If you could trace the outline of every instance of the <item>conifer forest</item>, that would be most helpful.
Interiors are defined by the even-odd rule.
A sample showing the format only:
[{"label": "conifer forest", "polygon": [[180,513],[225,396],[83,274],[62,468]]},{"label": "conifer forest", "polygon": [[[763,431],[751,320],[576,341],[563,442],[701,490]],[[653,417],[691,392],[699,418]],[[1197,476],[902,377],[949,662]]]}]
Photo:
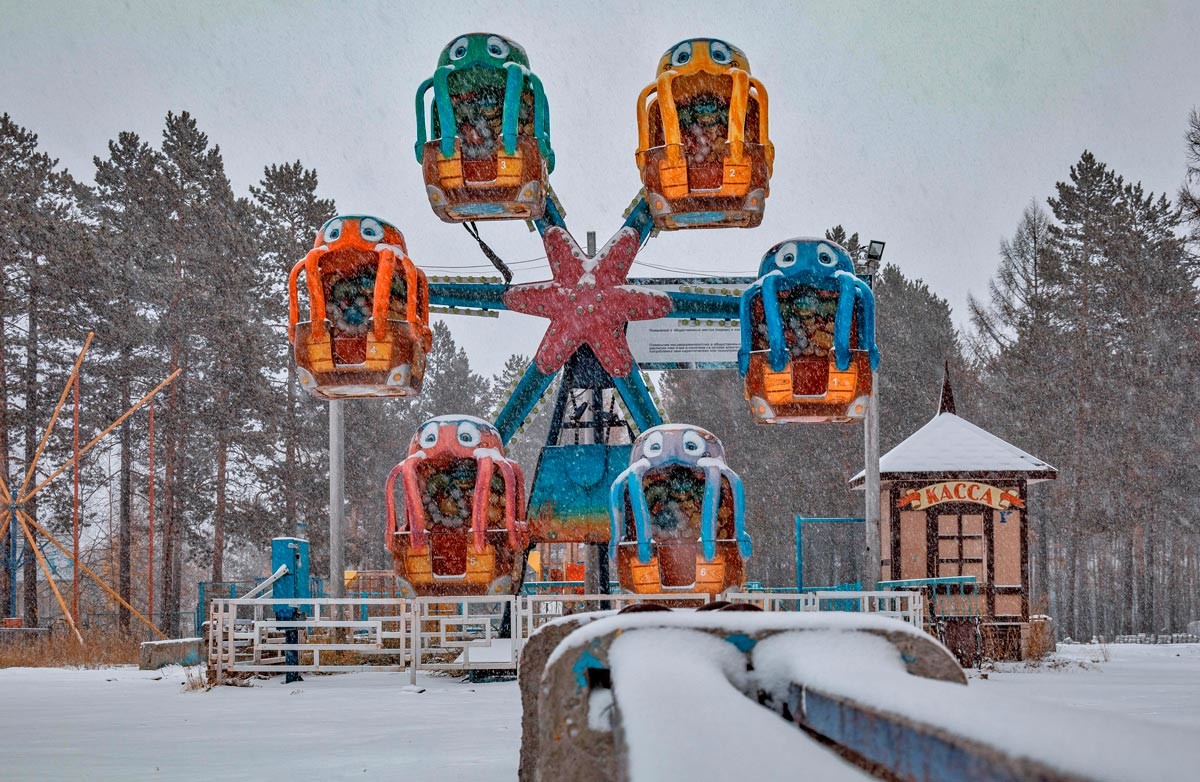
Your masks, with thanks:
[{"label": "conifer forest", "polygon": [[[155,138],[124,131],[97,150],[90,170],[66,170],[18,116],[0,116],[0,451],[6,485],[20,484],[83,342],[95,334],[80,373],[79,437],[85,443],[176,370],[181,374],[154,398],[154,490],[151,485],[147,409],[129,417],[83,461],[79,476],[85,561],[135,605],[145,605],[152,566],[156,622],[169,634],[190,623],[198,582],[262,576],[271,537],[299,533],[313,542],[314,572],[326,570],[328,422],[323,407],[301,390],[286,337],[288,269],[310,249],[314,233],[340,206],[305,161],[262,161],[261,179],[238,193],[226,173],[221,141],[206,134],[202,118],[173,110]],[[980,281],[958,326],[935,281],[913,278],[898,249],[874,280],[881,353],[881,450],[889,449],[931,419],[947,361],[960,415],[1047,461],[1060,476],[1030,492],[1032,591],[1040,611],[1054,616],[1061,637],[1181,631],[1200,615],[1200,159],[1200,112],[1179,120],[1179,143],[1189,162],[1179,192],[1148,192],[1134,170],[1120,172],[1087,150],[1044,175],[1056,185],[1015,210],[1010,236],[996,246],[991,281]],[[792,517],[861,514],[862,495],[848,484],[862,464],[862,429],[758,428],[747,416],[737,373],[672,370],[654,376],[668,416],[719,431],[746,484],[749,529],[757,544],[748,575],[770,586],[793,584]],[[482,376],[454,340],[454,318],[436,318],[425,391],[413,401],[347,401],[347,569],[384,569],[384,480],[421,421],[444,410],[491,417],[529,360],[514,354],[498,376]],[[843,529],[816,534],[807,555],[813,584],[852,580],[858,567]],[[69,539],[73,486],[69,471],[25,505],[25,514]],[[58,613],[35,559],[27,557],[19,580],[24,621],[34,626]],[[38,463],[37,481],[71,458],[72,403]],[[549,413],[544,409],[509,448],[531,475]],[[130,616],[88,591],[84,621],[130,627]],[[865,252],[853,214],[826,232],[858,258]],[[154,563],[146,557],[150,498],[155,502]],[[10,579],[0,572],[0,600],[7,602]]]}]

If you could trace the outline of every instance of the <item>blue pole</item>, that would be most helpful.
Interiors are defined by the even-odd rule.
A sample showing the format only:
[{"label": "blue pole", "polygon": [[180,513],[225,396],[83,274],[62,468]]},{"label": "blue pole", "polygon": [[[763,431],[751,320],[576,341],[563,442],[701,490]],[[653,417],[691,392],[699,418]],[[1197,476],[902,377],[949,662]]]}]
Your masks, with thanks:
[{"label": "blue pole", "polygon": [[17,614],[17,573],[21,563],[18,554],[17,519],[15,510],[9,509],[9,533],[8,552],[9,586],[10,594],[8,616],[14,618]]},{"label": "blue pole", "polygon": [[803,571],[803,549],[802,526],[802,518],[798,514],[795,518],[795,550],[796,580],[797,590],[802,591],[804,586]]},{"label": "blue pole", "polygon": [[661,415],[657,409],[642,378],[637,364],[633,363],[632,368],[628,376],[624,378],[612,377],[613,383],[640,432],[663,423]]}]

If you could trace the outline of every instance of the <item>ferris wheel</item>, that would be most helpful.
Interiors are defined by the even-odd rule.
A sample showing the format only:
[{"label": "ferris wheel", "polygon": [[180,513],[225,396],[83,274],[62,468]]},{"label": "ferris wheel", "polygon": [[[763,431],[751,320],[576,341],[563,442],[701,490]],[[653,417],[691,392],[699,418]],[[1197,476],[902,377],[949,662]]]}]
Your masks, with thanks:
[{"label": "ferris wheel", "polygon": [[[419,395],[431,342],[429,307],[526,313],[548,321],[536,353],[493,422],[451,412],[422,424],[387,483],[387,543],[401,581],[412,594],[501,594],[520,589],[526,548],[539,541],[608,544],[623,588],[639,592],[696,589],[714,594],[741,583],[751,544],[745,529],[742,487],[715,433],[665,421],[628,343],[628,324],[663,318],[740,322],[739,368],[750,415],[759,423],[848,422],[866,418],[879,354],[874,342],[874,299],[845,249],[826,239],[790,239],[770,247],[740,296],[638,284],[627,277],[639,251],[659,231],[759,226],[770,190],[775,150],[768,133],[768,95],[742,50],[715,37],[683,40],[661,55],[654,80],[636,96],[638,147],[634,155],[643,187],[612,237],[601,247],[579,246],[548,181],[555,167],[548,98],[523,46],[499,34],[473,33],[457,37],[441,51],[435,72],[416,89],[417,153],[430,206],[442,221],[465,224],[502,276],[483,281],[429,280],[411,257],[399,228],[374,216],[341,214],[320,227],[313,248],[290,272],[290,334],[302,387],[322,399]],[[477,221],[531,221],[543,243],[552,279],[512,285],[509,269],[478,236]],[[539,457],[528,502],[521,470],[503,450],[558,378],[559,383],[548,440]],[[307,289],[309,318],[300,319],[299,277]],[[393,492],[396,481],[405,489],[399,514]]]}]

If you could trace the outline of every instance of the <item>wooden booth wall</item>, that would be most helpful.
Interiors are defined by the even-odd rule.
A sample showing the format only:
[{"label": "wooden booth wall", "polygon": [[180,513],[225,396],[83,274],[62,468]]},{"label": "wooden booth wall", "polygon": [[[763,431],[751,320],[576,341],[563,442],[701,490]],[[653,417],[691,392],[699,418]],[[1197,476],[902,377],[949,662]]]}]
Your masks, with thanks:
[{"label": "wooden booth wall", "polygon": [[[941,503],[922,510],[901,509],[897,507],[900,497],[938,481],[955,480],[957,475],[914,481],[890,481],[882,483],[881,500],[881,572],[883,580],[973,575],[982,590],[981,612],[987,620],[1002,622],[1022,622],[1028,620],[1028,535],[1026,514],[1023,509],[1014,508],[1003,511],[972,502]],[[1024,502],[1026,497],[1026,481],[971,478],[1010,491]]]}]

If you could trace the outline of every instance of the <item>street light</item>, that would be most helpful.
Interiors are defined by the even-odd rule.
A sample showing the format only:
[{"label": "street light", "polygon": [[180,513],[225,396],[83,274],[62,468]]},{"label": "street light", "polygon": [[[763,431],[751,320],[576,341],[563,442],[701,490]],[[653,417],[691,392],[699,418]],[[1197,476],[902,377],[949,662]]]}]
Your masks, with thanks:
[{"label": "street light", "polygon": [[877,240],[871,240],[868,245],[866,260],[864,267],[866,274],[872,276],[877,272],[880,265],[884,250],[885,242]]},{"label": "street light", "polygon": [[[864,488],[865,500],[864,525],[866,533],[865,549],[866,559],[862,581],[865,589],[874,590],[881,569],[880,534],[881,509],[880,488],[878,395],[879,379],[877,371],[872,371],[872,392],[864,427],[864,446],[865,476]],[[868,245],[866,260],[864,267],[867,284],[873,286],[873,279],[879,268],[885,245],[883,241],[871,240]]]}]

